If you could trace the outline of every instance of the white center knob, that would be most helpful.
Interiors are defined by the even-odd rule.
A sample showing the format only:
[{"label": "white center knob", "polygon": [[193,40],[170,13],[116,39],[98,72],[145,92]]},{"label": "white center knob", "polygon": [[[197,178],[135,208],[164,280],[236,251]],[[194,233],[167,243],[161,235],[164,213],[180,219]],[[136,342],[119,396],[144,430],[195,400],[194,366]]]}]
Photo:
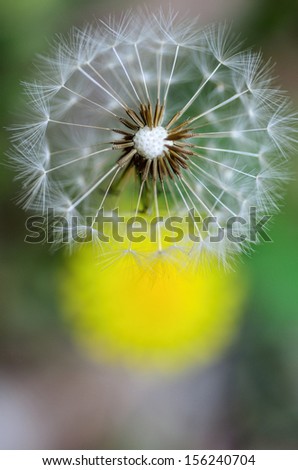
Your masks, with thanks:
[{"label": "white center knob", "polygon": [[148,159],[153,159],[163,155],[164,151],[167,149],[165,145],[172,145],[172,142],[167,140],[168,133],[163,127],[159,126],[151,129],[147,126],[143,127],[135,134],[134,139],[135,148],[140,155]]}]

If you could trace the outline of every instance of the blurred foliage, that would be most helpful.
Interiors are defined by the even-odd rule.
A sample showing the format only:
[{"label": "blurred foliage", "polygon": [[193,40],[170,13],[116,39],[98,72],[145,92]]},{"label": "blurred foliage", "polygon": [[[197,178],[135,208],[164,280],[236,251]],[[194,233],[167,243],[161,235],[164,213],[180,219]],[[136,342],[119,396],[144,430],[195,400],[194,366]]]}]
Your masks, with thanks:
[{"label": "blurred foliage", "polygon": [[31,65],[36,53],[40,53],[48,48],[48,39],[52,37],[54,31],[69,29],[72,23],[77,20],[77,8],[81,5],[81,1],[65,0],[46,0],[42,2],[34,0],[16,0],[12,2],[1,2],[0,7],[1,99],[0,126],[0,151],[2,155],[0,170],[0,214],[1,220],[0,243],[0,341],[1,345],[0,354],[2,361],[22,362],[35,360],[39,361],[41,356],[46,357],[50,350],[54,351],[57,337],[61,328],[58,319],[58,309],[55,293],[56,287],[55,271],[60,261],[60,255],[52,256],[47,247],[25,245],[23,241],[26,214],[15,204],[20,185],[13,183],[14,175],[8,165],[6,153],[9,146],[8,139],[9,135],[4,126],[9,126],[16,121],[22,108],[22,93],[20,82],[34,76],[35,68]]},{"label": "blurred foliage", "polygon": [[269,39],[273,36],[283,31],[287,32],[289,35],[296,36],[297,40],[297,33],[298,4],[297,0],[284,0],[283,2],[279,2],[270,0],[255,0],[255,8],[251,9],[251,13],[246,18],[242,20],[243,28],[245,31],[253,40],[258,42]]},{"label": "blurred foliage", "polygon": [[270,233],[273,242],[265,244],[254,256],[254,259],[247,263],[251,270],[251,277],[255,293],[254,300],[257,305],[262,306],[261,310],[263,314],[260,321],[265,322],[269,331],[276,333],[275,329],[281,332],[285,328],[296,326],[298,330],[297,280],[298,254],[297,240],[298,242],[298,219],[293,217],[291,213],[283,213],[277,217],[275,224]]}]

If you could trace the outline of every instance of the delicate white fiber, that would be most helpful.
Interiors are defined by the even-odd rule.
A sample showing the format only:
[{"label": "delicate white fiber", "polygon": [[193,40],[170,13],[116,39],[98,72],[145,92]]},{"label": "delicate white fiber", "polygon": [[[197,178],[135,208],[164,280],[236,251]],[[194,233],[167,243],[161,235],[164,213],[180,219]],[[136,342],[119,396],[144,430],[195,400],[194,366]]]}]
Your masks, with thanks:
[{"label": "delicate white fiber", "polygon": [[[50,208],[69,219],[73,215],[78,216],[81,229],[85,226],[89,234],[95,231],[94,219],[101,209],[110,209],[128,200],[125,212],[136,216],[140,209],[158,217],[162,212],[171,216],[184,215],[191,211],[199,217],[216,217],[216,226],[226,228],[229,217],[247,218],[251,207],[257,207],[258,218],[277,210],[281,192],[281,183],[285,179],[284,160],[297,142],[297,115],[292,112],[285,94],[276,88],[271,78],[272,68],[271,63],[264,63],[259,53],[239,51],[239,41],[226,25],[200,27],[197,20],[179,19],[178,15],[161,11],[157,13],[126,14],[118,22],[112,17],[84,30],[73,29],[67,38],[57,37],[50,57],[39,58],[38,68],[41,74],[37,80],[23,85],[28,98],[28,120],[14,128],[12,160],[23,183],[23,190],[20,200],[25,208],[44,213]],[[180,169],[170,177],[157,177],[152,167],[132,165],[133,158],[156,160],[163,158],[173,143],[168,135],[183,122],[188,122],[188,133],[174,148],[191,151],[183,154],[187,166],[176,162]],[[226,263],[230,256],[247,249],[248,243],[232,243],[226,239],[213,243],[210,239],[215,228],[210,226],[200,242],[191,247],[180,244],[181,249],[199,260],[210,253]],[[163,116],[158,125],[147,126],[128,116],[127,109],[140,116],[140,107],[150,103],[153,111],[157,104],[163,105]],[[145,189],[153,195],[150,208],[141,203]],[[237,234],[248,234],[249,229],[240,225],[235,230]],[[164,251],[163,242],[159,239],[159,252]],[[87,216],[91,216],[90,225],[84,223]],[[128,132],[134,134],[130,143],[127,137]],[[167,126],[175,115],[174,124]],[[198,226],[197,230],[201,235],[202,228]]]}]

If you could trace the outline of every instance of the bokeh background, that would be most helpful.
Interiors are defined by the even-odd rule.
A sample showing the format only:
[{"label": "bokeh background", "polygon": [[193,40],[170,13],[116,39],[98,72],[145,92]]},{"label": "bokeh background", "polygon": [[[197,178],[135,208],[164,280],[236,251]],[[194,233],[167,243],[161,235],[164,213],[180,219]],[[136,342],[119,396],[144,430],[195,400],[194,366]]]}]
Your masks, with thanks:
[{"label": "bokeh background", "polygon": [[[55,33],[68,31],[72,25],[80,25],[95,18],[137,7],[141,2],[113,0],[0,0],[1,107],[0,112],[1,153],[0,180],[0,449],[163,449],[199,448],[220,449],[297,449],[298,431],[298,213],[297,155],[292,155],[293,180],[289,184],[281,213],[276,218],[270,234],[274,242],[260,245],[252,255],[243,259],[236,271],[236,277],[245,284],[245,300],[240,302],[237,328],[228,344],[215,355],[170,369],[151,367],[150,361],[123,361],[121,357],[106,358],[104,354],[92,357],[76,339],[63,312],[60,284],[69,260],[62,250],[53,254],[47,246],[24,244],[26,214],[14,204],[19,186],[6,162],[5,154],[9,145],[5,127],[15,123],[22,97],[20,80],[34,78],[35,71],[31,64],[36,53],[45,52]],[[281,86],[288,90],[296,106],[298,101],[298,5],[296,0],[272,1],[268,0],[172,0],[172,7],[200,15],[202,23],[218,20],[231,20],[247,39],[247,43],[263,49],[265,58],[273,57]],[[146,5],[153,9],[161,2],[151,1]]]}]

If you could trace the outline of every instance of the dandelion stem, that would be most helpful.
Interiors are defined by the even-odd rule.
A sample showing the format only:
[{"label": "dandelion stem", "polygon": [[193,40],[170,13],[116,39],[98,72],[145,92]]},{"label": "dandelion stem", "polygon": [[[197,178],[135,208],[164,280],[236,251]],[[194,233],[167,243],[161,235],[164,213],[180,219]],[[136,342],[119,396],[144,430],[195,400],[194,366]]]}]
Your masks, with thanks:
[{"label": "dandelion stem", "polygon": [[139,96],[131,79],[126,68],[115,47],[113,47],[113,51],[117,58],[131,86],[139,102],[141,103],[140,97]]},{"label": "dandelion stem", "polygon": [[108,82],[109,81],[105,80],[103,76],[89,63],[88,64],[89,68],[102,80],[119,99],[123,103],[124,107],[128,107],[124,100],[120,97],[120,96],[113,88]]},{"label": "dandelion stem", "polygon": [[193,145],[193,148],[204,150],[212,151],[216,152],[220,152],[238,155],[249,156],[259,158],[259,154],[257,153],[248,152],[237,150],[220,148],[210,147],[199,146]]},{"label": "dandelion stem", "polygon": [[[200,168],[200,172],[204,174],[206,178],[207,178],[217,185],[218,187],[219,188],[223,186],[223,182],[218,178],[209,173],[201,167],[198,168]],[[241,200],[239,197],[239,192],[233,191],[233,190],[230,186],[229,189],[223,189],[224,193],[226,192],[239,202]],[[189,168],[190,173],[192,173],[190,169]]]},{"label": "dandelion stem", "polygon": [[99,213],[102,208],[107,196],[114,181],[118,174],[121,169],[121,167],[119,167],[116,171],[111,180],[105,192],[99,207],[98,208],[95,215],[92,220],[91,229],[94,225],[94,223],[95,223]]},{"label": "dandelion stem", "polygon": [[139,51],[136,43],[135,42],[134,46],[141,72],[144,86],[146,95],[148,102],[149,104],[150,102],[150,98],[148,90],[145,76],[139,53]]},{"label": "dandelion stem", "polygon": [[81,67],[79,67],[78,70],[87,78],[91,81],[98,87],[105,92],[109,96],[113,99],[124,109],[126,109],[126,106],[120,101],[111,93],[104,87],[91,76]]},{"label": "dandelion stem", "polygon": [[161,81],[162,71],[163,53],[163,44],[162,42],[159,52],[158,50],[156,55],[157,63],[157,101],[160,102],[161,100]]},{"label": "dandelion stem", "polygon": [[[175,118],[176,119],[171,122],[171,126],[179,119],[180,119],[182,115],[183,115],[196,99],[199,95],[203,89],[210,80],[214,75],[221,65],[221,63],[219,63],[215,69],[213,71],[203,83],[195,93],[192,97],[180,111],[176,114]],[[190,120],[190,122],[193,122],[193,120]]]},{"label": "dandelion stem", "polygon": [[[188,188],[194,196],[198,201],[212,217],[216,220],[216,223],[219,227],[219,224],[216,217],[215,216],[204,202],[198,195],[190,185],[185,178],[181,176],[182,184],[184,183]],[[213,196],[215,197],[214,194]],[[213,194],[212,192],[211,194]]]},{"label": "dandelion stem", "polygon": [[230,135],[236,133],[245,133],[256,132],[267,131],[267,128],[256,128],[252,129],[243,129],[237,130],[239,129],[224,131],[213,132],[203,133],[198,133],[195,135],[196,137],[205,138],[211,137],[220,138],[226,135]]},{"label": "dandelion stem", "polygon": [[172,67],[168,81],[167,87],[164,96],[164,104],[165,106],[166,102],[168,94],[172,80],[174,71],[175,69],[178,57],[179,51],[180,46],[177,43],[176,47],[175,54],[173,62]]},{"label": "dandelion stem", "polygon": [[[184,204],[187,209],[188,212],[193,221],[195,227],[200,237],[202,238],[202,235],[197,223],[197,222],[182,192],[178,185],[178,183],[179,182],[175,181],[175,185]],[[193,208],[195,209],[195,206],[192,200],[191,200]],[[199,215],[202,220],[200,213]],[[182,185],[182,181],[180,179],[181,183]],[[199,213],[198,210],[197,212]],[[184,189],[185,191],[185,188]],[[188,196],[189,198],[189,195]]]},{"label": "dandelion stem", "polygon": [[158,251],[162,253],[162,249],[161,232],[159,219],[160,215],[158,202],[157,191],[157,184],[155,178],[153,184],[154,195],[155,209],[157,220],[157,228],[158,246]]},{"label": "dandelion stem", "polygon": [[119,116],[107,108],[106,108],[98,103],[93,101],[86,97],[63,85],[62,89],[63,88],[81,99],[86,101],[105,111],[113,116],[117,118],[119,118]]},{"label": "dandelion stem", "polygon": [[69,207],[68,212],[69,212],[79,205],[80,203],[94,191],[107,177],[117,169],[119,168],[118,164],[116,164],[104,175],[98,180],[96,182],[93,186],[81,196]]},{"label": "dandelion stem", "polygon": [[49,118],[49,122],[57,124],[72,126],[86,128],[95,129],[99,130],[112,131],[112,129],[110,128],[101,127],[97,126],[87,125],[78,123],[74,123],[61,121],[50,119]]},{"label": "dandelion stem", "polygon": [[219,203],[234,216],[236,217],[238,216],[221,201],[219,199],[197,176],[190,170],[189,171],[191,174],[199,184],[203,186],[210,195]]},{"label": "dandelion stem", "polygon": [[231,97],[223,102],[219,104],[199,115],[189,120],[189,123],[195,122],[196,120],[200,119],[205,116],[216,110],[221,108],[234,101],[242,96],[248,92],[250,91],[247,88],[245,91],[236,94]]},{"label": "dandelion stem", "polygon": [[81,156],[81,157],[75,159],[68,162],[66,162],[55,167],[45,170],[45,173],[49,173],[67,166],[77,162],[99,154],[102,153],[112,150],[114,149],[111,147],[103,149],[102,149],[98,151],[90,153],[91,154]]},{"label": "dandelion stem", "polygon": [[[238,173],[242,174],[251,178],[256,179],[256,176],[253,175],[249,173],[247,173],[243,171],[230,166],[223,163],[198,154],[195,154],[193,155],[201,159],[211,162],[229,169]],[[190,161],[190,163],[197,167],[199,169],[201,168],[192,161]]]},{"label": "dandelion stem", "polygon": [[[145,180],[143,180],[140,186],[137,203],[133,219],[132,226],[135,222],[136,218],[139,211],[140,204],[144,187],[145,183]],[[131,238],[129,245],[129,250],[131,250],[132,243],[132,239]]]}]

